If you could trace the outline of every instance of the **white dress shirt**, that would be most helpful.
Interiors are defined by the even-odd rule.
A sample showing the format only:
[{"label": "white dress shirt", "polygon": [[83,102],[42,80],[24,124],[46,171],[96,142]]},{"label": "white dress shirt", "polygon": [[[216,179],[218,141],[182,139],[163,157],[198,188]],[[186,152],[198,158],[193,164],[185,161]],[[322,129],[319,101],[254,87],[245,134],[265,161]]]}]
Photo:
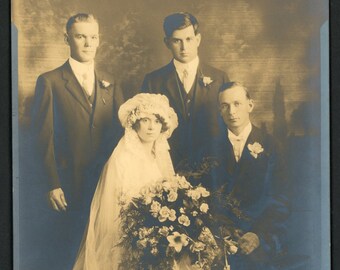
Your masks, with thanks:
[{"label": "white dress shirt", "polygon": [[251,123],[249,122],[245,128],[243,130],[238,136],[228,129],[228,137],[233,147],[234,153],[235,158],[237,162],[239,161],[242,155],[243,150],[245,146],[245,144],[248,138],[250,133],[251,133],[252,127]]},{"label": "white dress shirt", "polygon": [[194,82],[196,77],[197,69],[199,64],[199,60],[198,56],[190,62],[188,63],[182,63],[178,61],[175,59],[173,60],[176,71],[180,79],[184,86],[186,92],[189,93]]},{"label": "white dress shirt", "polygon": [[85,64],[81,63],[70,57],[69,61],[71,68],[77,79],[80,84],[90,97],[92,95],[95,85],[94,63],[94,61],[88,64]]}]

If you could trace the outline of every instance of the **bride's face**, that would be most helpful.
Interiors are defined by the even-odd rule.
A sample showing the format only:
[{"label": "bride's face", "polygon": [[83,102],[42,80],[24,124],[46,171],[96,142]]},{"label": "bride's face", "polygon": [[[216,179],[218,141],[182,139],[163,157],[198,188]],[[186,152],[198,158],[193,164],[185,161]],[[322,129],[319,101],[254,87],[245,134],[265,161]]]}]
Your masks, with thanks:
[{"label": "bride's face", "polygon": [[151,114],[147,114],[145,117],[140,119],[139,124],[139,128],[137,129],[137,133],[142,143],[151,143],[155,141],[159,136],[161,132],[162,127],[162,123],[161,122],[155,115]]}]

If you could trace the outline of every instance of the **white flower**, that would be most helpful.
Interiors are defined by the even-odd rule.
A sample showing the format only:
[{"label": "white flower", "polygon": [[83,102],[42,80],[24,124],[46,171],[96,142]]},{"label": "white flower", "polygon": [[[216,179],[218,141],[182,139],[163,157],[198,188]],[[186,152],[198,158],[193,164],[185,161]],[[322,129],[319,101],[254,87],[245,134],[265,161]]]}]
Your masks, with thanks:
[{"label": "white flower", "polygon": [[165,180],[164,182],[163,180],[162,186],[164,190],[164,191],[169,192],[171,190],[172,186],[170,182]]},{"label": "white flower", "polygon": [[188,238],[185,234],[181,234],[176,231],[171,235],[168,236],[167,239],[169,243],[169,247],[173,247],[176,251],[178,253],[180,253],[183,247],[187,246],[189,242],[188,243]]},{"label": "white flower", "polygon": [[194,217],[198,215],[198,212],[197,211],[193,211],[192,214]]},{"label": "white flower", "polygon": [[178,197],[178,193],[174,191],[170,191],[168,195],[167,196],[169,202],[174,202],[176,201]]},{"label": "white flower", "polygon": [[200,211],[203,213],[207,213],[209,208],[208,204],[206,203],[202,203],[200,206]]},{"label": "white flower", "polygon": [[226,236],[228,237],[224,237],[224,239],[225,247],[226,247],[229,254],[233,254],[237,253],[238,249],[238,244],[237,242],[232,240],[230,237],[231,236]]},{"label": "white flower", "polygon": [[138,245],[136,246],[140,249],[143,249],[147,247],[148,240],[144,238],[145,239],[142,239],[138,240],[136,244]]},{"label": "white flower", "polygon": [[206,197],[210,196],[210,192],[205,189],[207,188],[201,187],[197,187],[197,191],[199,191],[202,197]]},{"label": "white flower", "polygon": [[203,242],[199,241],[196,242],[195,242],[190,246],[190,250],[193,252],[199,252],[204,250],[206,246]]},{"label": "white flower", "polygon": [[156,217],[161,208],[161,204],[160,203],[156,201],[152,201],[152,203],[150,207],[150,211],[151,213],[156,215]]},{"label": "white flower", "polygon": [[167,218],[171,221],[175,221],[176,219],[176,211],[173,209],[172,208],[169,212],[169,217]]},{"label": "white flower", "polygon": [[164,226],[160,228],[158,232],[160,232],[158,233],[166,237],[167,236],[169,235],[169,231],[170,229],[168,227]]},{"label": "white flower", "polygon": [[262,145],[257,142],[256,142],[252,144],[248,144],[247,146],[249,150],[251,155],[256,159],[258,156],[258,154],[262,153],[264,150],[262,146]]},{"label": "white flower", "polygon": [[110,82],[103,80],[100,81],[102,87],[105,88],[109,87],[111,84]]},{"label": "white flower", "polygon": [[206,86],[212,83],[214,81],[209,77],[203,76],[202,81],[204,85],[205,86]]},{"label": "white flower", "polygon": [[234,245],[233,245],[229,247],[229,251],[232,255],[233,254],[237,253],[238,249],[238,247]]},{"label": "white flower", "polygon": [[145,238],[150,235],[153,231],[154,229],[152,227],[150,228],[143,227],[139,229],[139,239],[141,239]]},{"label": "white flower", "polygon": [[190,225],[190,220],[187,216],[182,214],[178,219],[178,222],[183,225],[187,227]]},{"label": "white flower", "polygon": [[192,190],[188,190],[187,192],[187,196],[191,198],[195,201],[196,201],[201,198],[201,193],[199,189],[196,189]]},{"label": "white flower", "polygon": [[158,218],[160,222],[165,222],[169,217],[170,213],[170,209],[168,207],[164,206],[160,209],[159,213],[159,217]]},{"label": "white flower", "polygon": [[191,187],[191,185],[186,179],[184,176],[180,176],[178,175],[176,176],[178,184],[181,189],[187,189]]},{"label": "white flower", "polygon": [[159,251],[158,251],[157,247],[152,247],[151,251],[150,251],[152,255],[156,256],[157,255]]}]

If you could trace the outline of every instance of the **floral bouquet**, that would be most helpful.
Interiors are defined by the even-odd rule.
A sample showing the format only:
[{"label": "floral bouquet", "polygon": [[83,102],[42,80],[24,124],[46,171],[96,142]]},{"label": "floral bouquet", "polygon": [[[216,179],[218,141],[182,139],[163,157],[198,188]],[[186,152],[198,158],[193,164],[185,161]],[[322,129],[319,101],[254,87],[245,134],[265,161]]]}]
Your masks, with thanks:
[{"label": "floral bouquet", "polygon": [[214,221],[209,209],[209,202],[210,192],[205,188],[199,185],[195,187],[190,184],[183,176],[175,176],[171,179],[163,180],[142,189],[138,197],[133,198],[131,202],[127,203],[122,198],[121,203],[122,236],[120,245],[124,247],[126,254],[123,258],[122,264],[125,269],[201,269],[211,269],[217,256],[224,252],[218,246],[209,226]]}]

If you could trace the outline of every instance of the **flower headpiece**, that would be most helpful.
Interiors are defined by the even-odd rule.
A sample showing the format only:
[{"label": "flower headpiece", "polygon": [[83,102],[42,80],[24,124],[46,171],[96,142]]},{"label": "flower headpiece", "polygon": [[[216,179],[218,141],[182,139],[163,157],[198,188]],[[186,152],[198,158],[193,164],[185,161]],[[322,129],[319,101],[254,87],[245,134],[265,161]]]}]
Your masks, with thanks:
[{"label": "flower headpiece", "polygon": [[167,125],[168,129],[165,133],[167,134],[167,137],[170,137],[173,131],[178,125],[178,119],[176,114],[174,110],[170,107],[168,98],[166,96],[159,94],[154,94],[142,93],[136,95],[132,98],[128,100],[119,108],[118,115],[120,121],[123,127],[126,129],[132,128],[133,124],[138,120],[146,116],[146,114],[151,114],[158,115],[163,118],[166,125]]}]

